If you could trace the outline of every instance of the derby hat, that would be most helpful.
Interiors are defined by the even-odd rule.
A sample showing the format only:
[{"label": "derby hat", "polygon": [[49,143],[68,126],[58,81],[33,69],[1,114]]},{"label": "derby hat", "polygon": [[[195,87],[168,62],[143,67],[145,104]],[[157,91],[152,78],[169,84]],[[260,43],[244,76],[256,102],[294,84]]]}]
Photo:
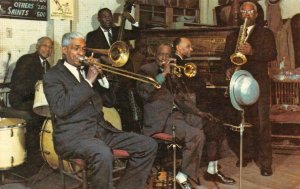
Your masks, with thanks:
[{"label": "derby hat", "polygon": [[243,111],[243,106],[246,106],[254,104],[258,99],[259,97],[259,86],[257,82],[249,72],[244,70],[239,70],[234,73],[231,78],[229,87],[230,97],[231,102],[234,108],[240,111]]}]

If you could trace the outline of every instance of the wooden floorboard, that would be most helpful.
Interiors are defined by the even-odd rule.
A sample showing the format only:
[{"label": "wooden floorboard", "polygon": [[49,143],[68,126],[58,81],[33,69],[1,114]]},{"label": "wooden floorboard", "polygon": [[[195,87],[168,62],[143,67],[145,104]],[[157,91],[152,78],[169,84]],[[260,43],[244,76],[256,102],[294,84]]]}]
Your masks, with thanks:
[{"label": "wooden floorboard", "polygon": [[[287,155],[273,154],[273,175],[268,177],[261,176],[259,168],[253,161],[246,167],[242,169],[242,188],[247,189],[300,189],[300,155]],[[226,185],[209,182],[205,181],[202,177],[201,181],[207,188],[212,189],[234,189],[239,188],[239,177],[240,175],[238,167],[235,167],[236,157],[230,156],[219,161],[222,166],[222,171],[227,176],[231,176],[238,182],[234,185]]]},{"label": "wooden floorboard", "polygon": [[[300,155],[298,154],[291,155],[285,154],[273,154],[273,175],[269,177],[265,177],[260,175],[260,171],[258,166],[253,162],[249,163],[248,166],[242,169],[242,189],[300,189]],[[0,189],[57,189],[61,188],[61,181],[58,172],[52,170],[48,166],[44,166],[38,175],[34,175],[38,178],[35,183],[19,184],[8,184],[0,186]],[[209,189],[239,189],[239,168],[235,166],[237,158],[231,153],[229,156],[219,161],[220,165],[222,166],[221,170],[226,176],[230,176],[236,180],[236,185],[227,185],[205,181],[203,178],[202,172],[200,178],[202,185]],[[77,181],[67,177],[67,184],[68,188],[75,187],[78,183]],[[202,168],[203,173],[206,168]],[[30,178],[31,182],[35,178]]]}]

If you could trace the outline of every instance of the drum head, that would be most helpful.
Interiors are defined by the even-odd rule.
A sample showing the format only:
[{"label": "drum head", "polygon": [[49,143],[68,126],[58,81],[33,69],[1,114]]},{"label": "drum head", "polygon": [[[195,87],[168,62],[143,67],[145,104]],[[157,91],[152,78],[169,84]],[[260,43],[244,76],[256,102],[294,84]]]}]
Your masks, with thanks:
[{"label": "drum head", "polygon": [[103,107],[104,119],[109,122],[116,128],[120,130],[122,130],[122,125],[120,116],[118,112],[115,108],[111,108]]}]

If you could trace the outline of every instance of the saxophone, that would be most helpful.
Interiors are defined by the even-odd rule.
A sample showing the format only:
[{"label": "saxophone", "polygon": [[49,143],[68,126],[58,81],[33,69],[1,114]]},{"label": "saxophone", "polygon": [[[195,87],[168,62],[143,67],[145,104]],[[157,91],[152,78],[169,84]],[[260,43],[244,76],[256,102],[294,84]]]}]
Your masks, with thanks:
[{"label": "saxophone", "polygon": [[235,53],[230,56],[230,59],[232,63],[238,66],[240,66],[246,63],[247,61],[247,59],[245,55],[240,52],[238,50],[240,46],[246,42],[247,32],[247,30],[248,18],[245,18],[243,25],[241,25],[239,33],[236,47],[235,52]]},{"label": "saxophone", "polygon": [[[241,45],[246,42],[247,32],[247,30],[248,18],[245,18],[243,25],[240,26],[240,29],[238,37],[237,44],[235,50],[235,51],[230,57],[231,62],[236,65],[234,72],[240,70],[240,66],[245,64],[246,62],[247,64],[247,59],[245,55],[238,50]],[[230,97],[229,96],[229,86],[225,89],[224,96],[226,98]]]}]

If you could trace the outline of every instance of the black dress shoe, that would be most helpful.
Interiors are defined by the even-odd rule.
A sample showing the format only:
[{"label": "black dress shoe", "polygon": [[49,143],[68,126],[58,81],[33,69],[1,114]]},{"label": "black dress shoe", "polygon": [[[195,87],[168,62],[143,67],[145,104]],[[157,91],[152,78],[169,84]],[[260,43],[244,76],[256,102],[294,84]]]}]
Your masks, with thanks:
[{"label": "black dress shoe", "polygon": [[208,181],[219,182],[224,184],[228,184],[230,185],[235,184],[235,180],[231,178],[224,176],[219,170],[218,172],[214,174],[209,174],[207,171],[204,175],[204,179]]},{"label": "black dress shoe", "polygon": [[[242,165],[242,167],[245,167],[249,164],[247,163],[251,163],[252,160],[248,159],[244,159],[246,160],[243,160]],[[236,165],[236,167],[239,167],[240,165],[240,160],[237,160]]]},{"label": "black dress shoe", "polygon": [[262,167],[261,170],[261,175],[264,176],[271,176],[273,173],[271,168],[266,168]]}]

